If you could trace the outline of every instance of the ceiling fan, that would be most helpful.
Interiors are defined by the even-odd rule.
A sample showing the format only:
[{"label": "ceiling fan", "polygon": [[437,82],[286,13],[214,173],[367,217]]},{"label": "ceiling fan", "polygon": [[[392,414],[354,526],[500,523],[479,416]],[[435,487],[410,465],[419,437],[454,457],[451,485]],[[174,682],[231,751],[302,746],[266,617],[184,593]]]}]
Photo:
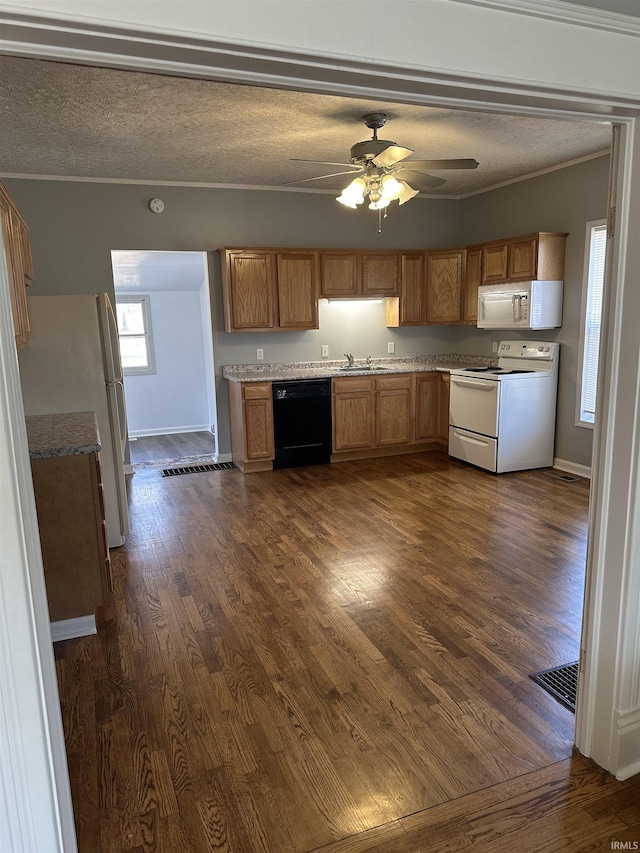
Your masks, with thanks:
[{"label": "ceiling fan", "polygon": [[434,188],[446,183],[445,179],[431,175],[428,171],[463,169],[476,169],[479,164],[475,159],[469,158],[430,160],[406,160],[414,151],[387,140],[378,139],[378,131],[386,122],[386,113],[371,113],[363,117],[364,124],[373,131],[372,139],[357,143],[350,148],[350,163],[339,163],[293,158],[297,162],[312,162],[324,165],[345,167],[345,171],[287,182],[289,184],[296,184],[349,174],[356,176],[337,199],[341,203],[354,209],[368,197],[370,209],[381,210],[395,199],[402,205],[420,192],[412,187],[403,179],[407,177],[429,188]]}]

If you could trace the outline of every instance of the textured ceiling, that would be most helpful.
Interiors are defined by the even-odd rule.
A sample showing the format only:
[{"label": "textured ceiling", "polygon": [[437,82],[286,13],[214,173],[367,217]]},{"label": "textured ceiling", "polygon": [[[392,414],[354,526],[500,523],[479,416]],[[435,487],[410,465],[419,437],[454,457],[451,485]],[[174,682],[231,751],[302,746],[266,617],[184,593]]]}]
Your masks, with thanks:
[{"label": "textured ceiling", "polygon": [[[562,121],[454,110],[229,84],[5,56],[0,56],[0,125],[3,139],[0,166],[4,175],[32,175],[163,182],[222,184],[281,188],[287,182],[341,170],[334,167],[292,162],[291,157],[348,163],[350,146],[371,136],[361,117],[371,111],[386,111],[389,121],[379,136],[415,150],[415,159],[473,157],[481,163],[477,171],[437,172],[447,183],[428,194],[455,196],[478,191],[608,149],[611,129],[606,123]],[[339,190],[349,179],[342,177],[296,185],[311,190]]]}]

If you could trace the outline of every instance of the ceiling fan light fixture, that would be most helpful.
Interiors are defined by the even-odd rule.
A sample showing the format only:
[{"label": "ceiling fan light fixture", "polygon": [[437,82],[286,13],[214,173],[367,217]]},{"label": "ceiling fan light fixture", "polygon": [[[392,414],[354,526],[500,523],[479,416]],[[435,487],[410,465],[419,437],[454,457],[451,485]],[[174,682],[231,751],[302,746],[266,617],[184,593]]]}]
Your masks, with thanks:
[{"label": "ceiling fan light fixture", "polygon": [[386,174],[381,181],[381,189],[382,197],[390,201],[397,199],[403,191],[402,183],[395,178],[392,174]]},{"label": "ceiling fan light fixture", "polygon": [[397,181],[400,185],[400,191],[396,197],[398,200],[399,205],[402,205],[413,198],[419,194],[419,190],[412,188],[407,182],[403,181]]}]

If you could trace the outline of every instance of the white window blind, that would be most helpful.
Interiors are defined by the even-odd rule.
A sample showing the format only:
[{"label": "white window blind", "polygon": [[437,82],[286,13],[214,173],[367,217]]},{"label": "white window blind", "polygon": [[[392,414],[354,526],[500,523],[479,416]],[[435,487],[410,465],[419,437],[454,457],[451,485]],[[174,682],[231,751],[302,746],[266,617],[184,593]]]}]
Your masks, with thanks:
[{"label": "white window blind", "polygon": [[586,296],[584,314],[584,341],[581,384],[580,421],[591,425],[595,422],[596,410],[596,395],[598,372],[605,264],[607,236],[605,224],[591,224],[590,230],[588,268],[586,279]]}]

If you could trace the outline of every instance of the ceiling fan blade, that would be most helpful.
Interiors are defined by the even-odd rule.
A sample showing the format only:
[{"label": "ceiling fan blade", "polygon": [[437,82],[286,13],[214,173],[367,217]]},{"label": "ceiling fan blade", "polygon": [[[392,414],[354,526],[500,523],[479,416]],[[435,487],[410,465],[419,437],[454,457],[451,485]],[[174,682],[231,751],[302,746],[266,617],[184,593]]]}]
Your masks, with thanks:
[{"label": "ceiling fan blade", "polygon": [[[352,175],[356,174],[352,171],[344,171],[342,172],[334,173],[326,175],[322,175],[314,177],[292,181],[284,182],[284,185],[298,184],[301,183],[320,180],[342,175]],[[359,173],[362,169],[357,169]]]},{"label": "ceiling fan blade", "polygon": [[372,161],[375,166],[386,167],[392,166],[407,157],[415,151],[413,150],[392,144],[379,153]]},{"label": "ceiling fan blade", "polygon": [[320,161],[302,158],[289,158],[290,161],[297,162],[303,162],[319,164],[323,165],[340,166],[351,169],[360,169],[361,167],[353,164],[341,163],[325,161]]},{"label": "ceiling fan blade", "polygon": [[407,172],[417,176],[417,178],[409,177],[407,179],[415,183],[415,182],[422,183],[425,187],[436,188],[446,183],[446,180],[429,174],[408,168],[404,166],[396,173],[400,179],[404,179]]},{"label": "ceiling fan blade", "polygon": [[472,158],[460,158],[456,159],[424,160],[413,160],[406,163],[406,167],[413,167],[418,169],[436,170],[474,169],[478,167],[479,162]]}]

